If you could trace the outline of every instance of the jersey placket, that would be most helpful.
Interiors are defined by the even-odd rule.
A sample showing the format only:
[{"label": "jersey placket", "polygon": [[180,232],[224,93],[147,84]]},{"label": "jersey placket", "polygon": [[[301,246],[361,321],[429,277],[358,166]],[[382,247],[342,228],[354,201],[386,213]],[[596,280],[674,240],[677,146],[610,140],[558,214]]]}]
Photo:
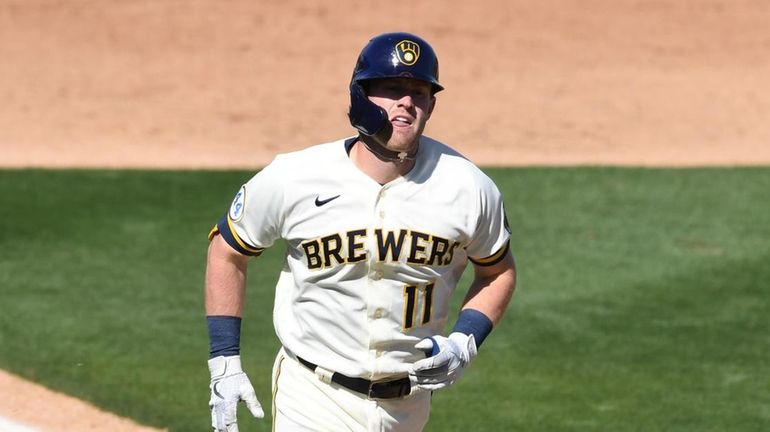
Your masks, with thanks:
[{"label": "jersey placket", "polygon": [[382,342],[389,339],[392,326],[389,322],[391,318],[391,300],[388,294],[389,288],[386,278],[388,273],[385,262],[379,262],[376,238],[373,234],[376,229],[383,229],[388,226],[387,220],[388,216],[387,198],[393,182],[382,186],[377,193],[373,210],[372,222],[368,232],[372,233],[369,244],[369,252],[367,286],[367,320],[369,335],[369,356],[372,373],[377,374],[381,368],[377,365],[383,354]]}]

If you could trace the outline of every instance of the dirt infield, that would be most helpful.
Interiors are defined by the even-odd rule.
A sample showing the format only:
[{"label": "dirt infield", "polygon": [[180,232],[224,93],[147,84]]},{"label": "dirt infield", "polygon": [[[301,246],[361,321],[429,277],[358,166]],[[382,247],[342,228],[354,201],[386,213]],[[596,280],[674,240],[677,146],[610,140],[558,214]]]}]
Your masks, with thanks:
[{"label": "dirt infield", "polygon": [[[766,0],[496,0],[469,2],[422,1],[398,6],[346,0],[325,3],[288,0],[273,2],[194,0],[2,0],[0,10],[0,167],[73,167],[248,168],[263,166],[277,153],[352,134],[346,119],[348,81],[357,52],[372,34],[405,29],[430,39],[441,59],[443,92],[426,133],[455,147],[480,165],[540,165],[595,164],[665,166],[770,164],[770,10]],[[43,430],[64,430],[39,418],[36,401],[52,399],[45,411],[70,417],[68,430],[146,430],[107,416],[90,419],[86,405],[0,373],[0,418],[11,416]]]},{"label": "dirt infield", "polygon": [[347,84],[356,54],[371,34],[396,29],[416,32],[431,40],[441,59],[441,80],[445,87],[427,133],[453,146],[481,165],[576,164],[690,165],[770,164],[770,26],[770,3],[764,0],[495,0],[447,3],[439,0],[426,0],[398,7],[345,0],[329,3],[287,0],[278,5],[272,2],[193,0],[66,0],[4,0],[0,5],[0,166],[171,167],[254,167],[266,164],[275,153],[352,134],[346,120]]},{"label": "dirt infield", "polygon": [[84,402],[60,393],[55,392],[0,370],[0,432],[30,432],[34,431],[61,432],[157,432],[157,429],[140,426],[134,422],[99,410],[95,407]]}]

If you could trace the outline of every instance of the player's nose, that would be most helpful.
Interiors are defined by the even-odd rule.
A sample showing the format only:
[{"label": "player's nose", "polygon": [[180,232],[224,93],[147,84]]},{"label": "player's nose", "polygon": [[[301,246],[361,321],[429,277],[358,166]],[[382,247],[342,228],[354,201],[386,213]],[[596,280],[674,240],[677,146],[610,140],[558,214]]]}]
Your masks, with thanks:
[{"label": "player's nose", "polygon": [[397,101],[398,106],[409,108],[414,106],[414,100],[411,94],[407,93],[405,93]]}]

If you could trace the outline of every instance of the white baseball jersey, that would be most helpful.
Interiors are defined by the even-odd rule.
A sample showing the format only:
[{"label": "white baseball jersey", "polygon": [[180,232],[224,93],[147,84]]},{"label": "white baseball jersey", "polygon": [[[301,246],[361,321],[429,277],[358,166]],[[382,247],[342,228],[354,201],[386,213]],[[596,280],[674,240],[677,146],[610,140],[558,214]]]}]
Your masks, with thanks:
[{"label": "white baseball jersey", "polygon": [[280,155],[239,190],[227,215],[215,228],[236,251],[255,256],[281,238],[286,244],[285,262],[276,287],[273,325],[280,340],[290,352],[327,369],[349,376],[378,380],[405,374],[412,363],[426,355],[413,347],[423,338],[443,333],[447,319],[449,300],[469,259],[477,265],[492,265],[504,257],[508,249],[509,237],[501,195],[494,183],[477,167],[444,144],[422,136],[415,166],[408,174],[382,186],[358,169],[347,154],[355,139],[342,140]]}]

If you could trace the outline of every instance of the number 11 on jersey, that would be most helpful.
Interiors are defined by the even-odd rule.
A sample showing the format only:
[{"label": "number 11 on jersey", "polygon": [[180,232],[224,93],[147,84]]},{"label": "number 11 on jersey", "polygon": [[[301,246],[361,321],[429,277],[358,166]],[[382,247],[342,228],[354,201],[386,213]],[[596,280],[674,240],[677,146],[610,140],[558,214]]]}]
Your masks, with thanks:
[{"label": "number 11 on jersey", "polygon": [[[435,283],[430,283],[423,287],[414,285],[405,285],[403,290],[404,300],[404,315],[403,326],[404,330],[411,329],[415,324],[416,312],[418,308],[418,303],[422,303],[422,315],[419,321],[419,325],[424,325],[431,321],[432,296]],[[421,299],[422,301],[417,301]]]}]

